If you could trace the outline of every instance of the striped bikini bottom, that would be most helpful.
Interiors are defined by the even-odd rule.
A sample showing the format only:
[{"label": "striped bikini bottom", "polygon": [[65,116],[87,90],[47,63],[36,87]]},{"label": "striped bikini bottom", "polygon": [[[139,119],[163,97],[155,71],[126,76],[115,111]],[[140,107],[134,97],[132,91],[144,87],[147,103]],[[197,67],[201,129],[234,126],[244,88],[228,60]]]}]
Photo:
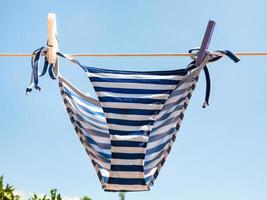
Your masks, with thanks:
[{"label": "striped bikini bottom", "polygon": [[[210,79],[208,69],[206,64],[217,60],[226,55],[235,62],[240,61],[234,54],[227,50],[225,51],[216,51],[206,55],[200,66],[196,66],[194,61],[189,64],[186,69],[167,71],[155,71],[145,72],[110,70],[84,66],[76,60],[57,51],[57,55],[68,59],[72,62],[79,65],[87,74],[91,82],[98,97],[98,101],[82,93],[60,75],[58,67],[58,61],[54,64],[48,65],[47,57],[45,57],[44,67],[40,76],[42,76],[48,71],[51,78],[59,80],[59,85],[66,109],[77,134],[95,168],[103,189],[106,191],[145,191],[150,189],[158,175],[160,170],[164,164],[174,142],[186,109],[198,79],[200,71],[204,69],[207,84],[205,101],[203,107],[207,106],[210,92]],[[32,63],[32,71],[30,84],[26,91],[27,94],[31,92],[33,88],[40,90],[38,83],[38,64],[41,56],[47,49],[42,47],[33,52]],[[190,55],[195,49],[189,51]]]},{"label": "striped bikini bottom", "polygon": [[93,85],[95,91],[98,97],[98,100],[88,97],[77,89],[62,77],[59,77],[59,85],[66,109],[77,134],[95,168],[103,189],[106,191],[145,191],[150,189],[158,175],[160,170],[164,164],[174,142],[190,98],[197,82],[201,67],[196,67],[170,71],[165,71],[143,72],[111,70],[82,66]]}]

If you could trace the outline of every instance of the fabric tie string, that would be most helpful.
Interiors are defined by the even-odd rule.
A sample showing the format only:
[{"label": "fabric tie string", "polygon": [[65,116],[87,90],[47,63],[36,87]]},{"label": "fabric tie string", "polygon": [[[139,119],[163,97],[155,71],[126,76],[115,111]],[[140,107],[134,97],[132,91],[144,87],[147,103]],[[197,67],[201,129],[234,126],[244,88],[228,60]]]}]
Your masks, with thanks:
[{"label": "fabric tie string", "polygon": [[[46,54],[47,56],[47,52],[48,48],[42,47],[33,52],[33,56],[31,62],[32,67],[32,71],[31,80],[29,86],[26,90],[26,94],[29,94],[32,90],[34,88],[40,91],[41,87],[38,85],[39,81],[39,77],[43,76],[48,72],[49,75],[53,80],[58,78],[59,74],[59,67],[58,56],[55,64],[49,64],[48,61]],[[214,62],[220,59],[224,56],[226,56],[232,60],[236,63],[240,61],[240,60],[235,54],[228,50],[216,50],[218,51],[211,52],[207,51],[206,56],[209,56],[208,63],[213,62]],[[206,86],[205,99],[203,104],[202,107],[205,108],[209,105],[209,102],[211,90],[211,81],[210,74],[206,63],[203,68],[205,76],[206,82]],[[189,50],[190,56],[193,60],[187,67],[188,68],[194,68],[198,67],[195,64],[198,52],[199,52],[199,48],[194,48]],[[60,52],[57,52],[57,55],[61,57],[65,58],[72,62],[72,63],[77,64],[82,67],[82,66],[78,61],[78,60]],[[39,73],[39,63],[41,56],[44,56],[44,63],[43,68],[41,73]]]},{"label": "fabric tie string", "polygon": [[[33,88],[37,90],[41,91],[41,87],[39,85],[39,77],[41,77],[45,75],[47,71],[49,75],[53,80],[57,78],[59,74],[59,68],[58,57],[55,64],[50,64],[48,63],[47,54],[48,48],[42,47],[40,47],[33,52],[33,55],[31,61],[32,72],[31,77],[30,83],[28,87],[26,89],[26,93],[27,95],[31,92]],[[44,63],[43,68],[41,74],[39,71],[39,65],[41,57],[42,55],[44,58]]]},{"label": "fabric tie string", "polygon": [[[213,52],[212,53],[208,51],[207,50],[207,55],[211,56],[210,57],[208,61],[208,63],[217,61],[217,60],[221,59],[224,55],[231,59],[232,61],[236,63],[240,61],[240,60],[235,54],[228,50],[217,50]],[[211,80],[209,71],[207,65],[205,65],[203,69],[204,71],[206,81],[206,85],[205,100],[202,106],[204,108],[206,108],[209,104],[210,95],[211,91]],[[199,48],[194,48],[187,51],[189,52],[191,56],[190,57],[194,60],[187,66],[195,66],[195,64],[198,52],[199,52]]]}]

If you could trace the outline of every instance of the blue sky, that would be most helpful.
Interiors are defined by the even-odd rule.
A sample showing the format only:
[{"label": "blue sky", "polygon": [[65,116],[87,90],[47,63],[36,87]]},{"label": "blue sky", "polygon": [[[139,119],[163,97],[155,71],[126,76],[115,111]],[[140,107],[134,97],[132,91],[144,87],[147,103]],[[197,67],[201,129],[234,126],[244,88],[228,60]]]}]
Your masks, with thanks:
[{"label": "blue sky", "polygon": [[[54,11],[57,15],[58,32],[60,50],[65,53],[148,52],[185,52],[189,49],[200,45],[208,20],[213,19],[217,23],[210,46],[210,50],[225,49],[236,51],[267,51],[266,0],[244,1],[224,1],[134,0],[98,1],[88,0],[66,1],[2,0],[0,10],[1,42],[0,53],[30,53],[37,48],[46,44],[47,36],[47,14]],[[205,200],[209,199],[224,200],[244,200],[261,199],[267,196],[267,119],[266,115],[267,81],[267,57],[242,57],[238,65],[225,58],[210,65],[213,87],[210,105],[207,109],[202,109],[205,90],[204,78],[202,75],[191,101],[173,149],[156,182],[151,191],[127,194],[127,199],[152,199],[157,200],[165,198],[188,200]],[[0,125],[0,173],[20,191],[44,193],[54,186],[65,196],[78,196],[89,195],[95,200],[117,199],[117,193],[107,193],[102,190],[94,170],[86,154],[75,133],[64,108],[56,81],[51,80],[48,76],[39,81],[43,92],[34,91],[30,96],[25,96],[25,89],[28,85],[31,71],[30,59],[26,57],[16,58],[8,58],[0,57],[1,120]],[[90,58],[79,58],[82,64],[114,69],[137,70],[162,70],[183,68],[191,60],[185,57],[131,58]],[[82,70],[62,59],[60,63],[62,74],[84,92],[94,95],[91,85]]]}]

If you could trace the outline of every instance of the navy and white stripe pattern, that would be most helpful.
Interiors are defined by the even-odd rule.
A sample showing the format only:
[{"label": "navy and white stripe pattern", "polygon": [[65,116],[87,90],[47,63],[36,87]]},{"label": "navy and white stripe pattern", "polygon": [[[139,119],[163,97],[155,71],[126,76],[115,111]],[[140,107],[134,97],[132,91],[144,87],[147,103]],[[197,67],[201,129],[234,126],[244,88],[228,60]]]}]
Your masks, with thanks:
[{"label": "navy and white stripe pattern", "polygon": [[59,77],[59,85],[66,109],[69,115],[71,121],[79,138],[91,160],[97,172],[99,178],[103,187],[104,188],[107,183],[107,180],[109,176],[110,165],[111,159],[111,147],[107,124],[102,110],[97,101],[92,98],[86,96],[74,87],[62,77]]},{"label": "navy and white stripe pattern", "polygon": [[[166,160],[181,124],[186,109],[198,79],[199,73],[203,68],[205,73],[207,86],[204,107],[208,104],[210,89],[210,78],[206,64],[217,60],[225,54],[235,62],[239,62],[239,58],[229,51],[218,51],[211,53],[207,53],[200,66],[195,66],[195,55],[193,59],[186,69],[167,71],[159,71],[143,72],[129,71],[109,70],[83,66],[75,59],[61,53],[57,51],[57,55],[67,59],[83,68],[93,85],[99,99],[97,100],[85,95],[62,77],[58,70],[58,62],[54,65],[50,65],[49,70],[47,58],[45,57],[44,67],[40,76],[44,76],[48,69],[51,78],[54,79],[58,78],[61,92],[67,112],[78,136],[95,168],[103,189],[106,191],[144,191],[149,190],[152,186]],[[29,93],[33,87],[40,89],[38,85],[38,65],[40,57],[46,54],[46,48],[42,47],[35,51],[32,61],[32,69],[31,83],[25,92]]]},{"label": "navy and white stripe pattern", "polygon": [[169,153],[177,131],[183,118],[185,110],[195,86],[201,68],[166,71],[144,72],[109,70],[82,66],[86,72],[97,94],[99,101],[86,96],[61,77],[59,78],[59,82],[61,91],[67,111],[78,135],[88,154],[96,170],[104,190],[109,191],[145,191],[150,189],[154,182]]}]

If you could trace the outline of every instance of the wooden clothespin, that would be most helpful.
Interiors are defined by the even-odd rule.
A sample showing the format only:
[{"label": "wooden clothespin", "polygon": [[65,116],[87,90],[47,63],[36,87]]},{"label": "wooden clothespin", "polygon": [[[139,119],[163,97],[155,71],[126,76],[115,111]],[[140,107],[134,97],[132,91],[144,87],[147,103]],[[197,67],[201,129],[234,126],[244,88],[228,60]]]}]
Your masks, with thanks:
[{"label": "wooden clothespin", "polygon": [[197,55],[196,64],[196,66],[199,66],[205,57],[207,50],[208,49],[211,38],[216,24],[215,21],[209,20],[204,36],[202,42],[200,49]]},{"label": "wooden clothespin", "polygon": [[57,31],[56,14],[54,13],[49,13],[48,16],[48,40],[47,44],[48,48],[47,57],[49,65],[50,64],[56,64],[57,58],[58,46]]}]

